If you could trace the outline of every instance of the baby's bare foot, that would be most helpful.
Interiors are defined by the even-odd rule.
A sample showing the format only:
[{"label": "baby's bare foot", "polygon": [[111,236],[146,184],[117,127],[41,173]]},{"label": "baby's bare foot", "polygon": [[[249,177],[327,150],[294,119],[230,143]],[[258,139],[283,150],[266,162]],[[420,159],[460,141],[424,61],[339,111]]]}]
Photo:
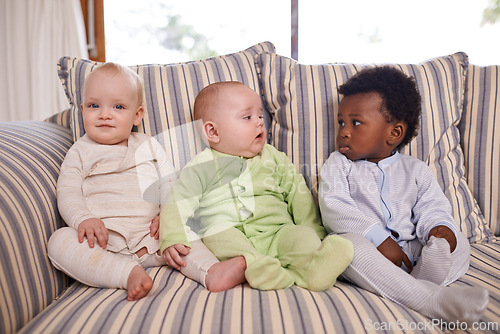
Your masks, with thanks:
[{"label": "baby's bare foot", "polygon": [[151,290],[153,283],[151,278],[141,266],[137,265],[132,270],[128,278],[127,284],[128,298],[126,298],[130,301],[134,301],[138,300],[147,295],[147,293]]},{"label": "baby's bare foot", "polygon": [[246,261],[243,256],[239,256],[213,265],[208,271],[205,281],[208,290],[212,292],[221,292],[232,288],[239,284],[246,282],[245,274],[246,266]]}]

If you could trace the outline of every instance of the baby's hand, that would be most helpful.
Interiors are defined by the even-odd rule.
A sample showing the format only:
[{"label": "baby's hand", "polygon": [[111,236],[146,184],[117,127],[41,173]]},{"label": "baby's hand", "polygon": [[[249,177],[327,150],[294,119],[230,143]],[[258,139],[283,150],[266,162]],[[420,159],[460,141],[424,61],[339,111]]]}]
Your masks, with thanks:
[{"label": "baby's hand", "polygon": [[93,249],[95,242],[94,237],[97,238],[97,241],[101,248],[106,249],[109,233],[102,220],[97,218],[90,218],[80,223],[77,230],[78,234],[78,240],[81,244],[84,240],[85,235],[88,241],[89,247]]},{"label": "baby's hand", "polygon": [[383,255],[397,266],[401,268],[402,264],[403,262],[410,272],[411,272],[413,268],[409,259],[403,251],[397,242],[390,237],[386,238],[377,248]]},{"label": "baby's hand", "polygon": [[168,266],[172,267],[178,270],[186,266],[185,262],[181,257],[181,255],[188,255],[190,251],[190,248],[182,244],[175,244],[165,249],[163,253],[163,257]]},{"label": "baby's hand", "polygon": [[150,236],[158,240],[159,238],[159,230],[160,220],[160,216],[156,216],[151,222],[150,229]]},{"label": "baby's hand", "polygon": [[457,243],[457,241],[454,233],[449,227],[442,225],[438,225],[433,228],[429,233],[429,239],[432,235],[433,236],[437,238],[443,238],[447,240],[450,245],[450,253],[451,253],[455,250]]}]

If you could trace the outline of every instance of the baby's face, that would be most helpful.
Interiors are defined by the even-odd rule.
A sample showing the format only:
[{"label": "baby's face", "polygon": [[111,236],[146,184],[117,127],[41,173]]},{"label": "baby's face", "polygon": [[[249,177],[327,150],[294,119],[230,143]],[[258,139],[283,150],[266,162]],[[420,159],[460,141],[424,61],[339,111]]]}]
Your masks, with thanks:
[{"label": "baby's face", "polygon": [[84,125],[86,132],[91,139],[101,144],[108,145],[127,145],[129,136],[133,126],[139,124],[143,115],[143,110],[138,101],[138,94],[137,89],[132,80],[122,73],[114,73],[98,72],[88,79],[85,90],[82,102],[82,112]]},{"label": "baby's face", "polygon": [[220,141],[214,148],[223,153],[250,158],[256,156],[262,149],[266,141],[266,130],[264,124],[262,107],[260,98],[255,92],[248,87],[241,85],[226,88],[220,92],[219,101],[220,108],[214,116],[214,120]]},{"label": "baby's face", "polygon": [[381,111],[382,99],[378,93],[374,92],[360,93],[344,97],[339,106],[338,120],[339,128],[337,134],[337,144],[338,150],[351,160],[365,159],[375,163],[391,155],[393,149],[386,143],[393,127],[392,123],[388,123]]}]

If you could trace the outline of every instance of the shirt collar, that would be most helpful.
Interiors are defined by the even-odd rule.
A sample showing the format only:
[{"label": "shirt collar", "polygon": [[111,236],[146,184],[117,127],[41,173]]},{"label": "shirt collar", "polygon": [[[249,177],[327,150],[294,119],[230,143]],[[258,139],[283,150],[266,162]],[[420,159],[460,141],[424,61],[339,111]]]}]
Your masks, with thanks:
[{"label": "shirt collar", "polygon": [[388,165],[392,164],[400,159],[400,155],[401,155],[398,151],[394,151],[392,155],[378,162],[378,164],[379,166]]}]

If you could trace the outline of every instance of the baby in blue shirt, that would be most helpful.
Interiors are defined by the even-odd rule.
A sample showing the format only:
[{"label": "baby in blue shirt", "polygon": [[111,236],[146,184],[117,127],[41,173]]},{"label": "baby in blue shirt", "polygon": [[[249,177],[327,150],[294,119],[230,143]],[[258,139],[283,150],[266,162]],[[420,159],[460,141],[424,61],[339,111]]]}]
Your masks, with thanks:
[{"label": "baby in blue shirt", "polygon": [[[387,66],[365,69],[350,79],[338,89],[343,98],[339,107],[337,141],[338,151],[332,153],[322,168],[319,192],[319,202],[324,225],[330,233],[335,232],[352,241],[354,245],[354,261],[344,273],[345,277],[362,287],[420,312],[427,316],[452,321],[476,321],[485,310],[488,302],[488,292],[480,288],[443,288],[465,274],[469,265],[470,247],[467,239],[459,230],[451,214],[451,207],[429,167],[423,161],[397,152],[416,136],[421,110],[421,99],[414,80],[395,68]],[[454,305],[452,310],[446,305]]]}]

